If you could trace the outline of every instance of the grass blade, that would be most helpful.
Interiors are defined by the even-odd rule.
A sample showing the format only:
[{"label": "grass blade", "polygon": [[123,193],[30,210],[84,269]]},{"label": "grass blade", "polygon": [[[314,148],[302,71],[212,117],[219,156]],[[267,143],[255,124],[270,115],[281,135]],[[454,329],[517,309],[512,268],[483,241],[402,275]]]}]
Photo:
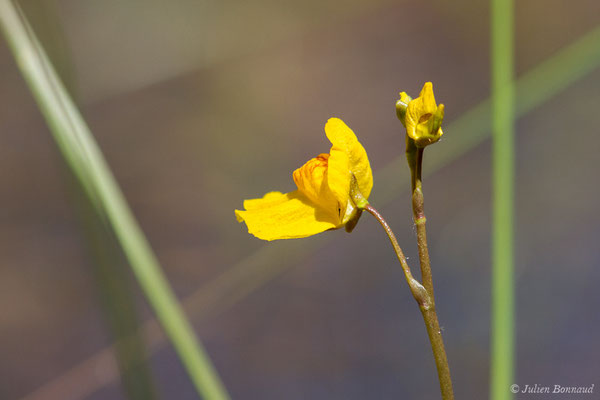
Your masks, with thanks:
[{"label": "grass blade", "polygon": [[492,0],[491,11],[491,79],[492,151],[492,304],[490,394],[491,400],[507,400],[513,397],[510,387],[514,382],[514,241],[514,165],[515,161],[514,148],[514,121],[515,115],[513,69],[513,0]]},{"label": "grass blade", "polygon": [[176,350],[198,392],[206,399],[228,399],[227,393],[202,346],[196,338],[192,329],[167,282],[158,262],[145,237],[134,218],[91,133],[73,102],[67,93],[25,17],[16,4],[9,0],[0,0],[0,25],[19,67],[33,94],[47,122],[62,153],[96,208],[103,213],[109,221],[143,291]]}]

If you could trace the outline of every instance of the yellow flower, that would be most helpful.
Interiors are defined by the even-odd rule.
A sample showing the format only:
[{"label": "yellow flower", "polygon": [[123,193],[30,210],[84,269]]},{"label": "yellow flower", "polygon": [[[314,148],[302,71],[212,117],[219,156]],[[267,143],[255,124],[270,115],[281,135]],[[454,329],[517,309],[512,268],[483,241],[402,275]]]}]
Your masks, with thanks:
[{"label": "yellow flower", "polygon": [[246,222],[249,232],[259,238],[265,240],[300,238],[317,234],[326,230],[340,228],[357,217],[357,210],[350,197],[351,182],[353,174],[359,189],[365,198],[369,196],[373,183],[372,173],[366,152],[350,128],[339,118],[330,118],[325,126],[325,132],[332,145],[329,154],[322,154],[310,160],[293,172],[293,177],[298,189],[290,193],[272,192],[266,194],[263,198],[244,201],[244,211],[235,210],[236,220]]},{"label": "yellow flower", "polygon": [[[431,82],[426,82],[418,98],[409,101],[406,110],[403,121],[406,128],[407,134],[415,143],[417,147],[424,147],[438,141],[443,133],[441,126],[444,115],[444,104],[436,105]],[[400,95],[402,100],[410,99],[403,91]]]}]

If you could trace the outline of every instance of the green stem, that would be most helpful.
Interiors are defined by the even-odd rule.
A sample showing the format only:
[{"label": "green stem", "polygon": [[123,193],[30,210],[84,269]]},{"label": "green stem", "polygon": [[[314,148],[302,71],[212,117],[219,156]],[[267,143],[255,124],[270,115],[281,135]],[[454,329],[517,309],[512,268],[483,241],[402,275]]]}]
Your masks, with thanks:
[{"label": "green stem", "polygon": [[197,339],[166,279],[159,264],[146,239],[134,218],[90,131],[73,102],[67,93],[28,22],[18,7],[11,0],[0,0],[0,25],[20,69],[49,125],[60,150],[95,206],[102,211],[110,223],[140,285],[177,352],[198,392],[206,399],[229,399],[228,395],[202,346]]},{"label": "green stem", "polygon": [[492,319],[490,396],[492,400],[506,400],[514,398],[509,388],[514,382],[514,288],[513,277],[514,263],[513,259],[514,181],[514,118],[515,112],[514,99],[513,62],[513,0],[492,0],[491,9],[492,20],[491,25],[491,59],[492,138],[492,159],[493,205],[492,236]]},{"label": "green stem", "polygon": [[394,234],[389,225],[377,210],[368,204],[363,208],[375,217],[384,229],[392,245],[403,270],[407,282],[413,296],[421,308],[429,308],[431,307],[429,296],[425,288],[412,275],[410,268]]},{"label": "green stem", "polygon": [[[426,227],[426,217],[424,211],[424,197],[422,189],[422,164],[424,148],[418,148],[414,147],[414,157],[408,158],[411,172],[412,204],[413,218],[416,228],[418,249],[419,259],[423,283],[424,286],[431,295],[432,303],[435,304],[432,274],[427,242]],[[414,164],[410,164],[411,158]]]},{"label": "green stem", "polygon": [[441,331],[435,307],[433,304],[432,307],[428,310],[421,309],[422,315],[425,322],[433,353],[436,365],[442,398],[444,400],[454,400],[453,388],[449,366],[446,354]]},{"label": "green stem", "polygon": [[431,309],[426,311],[423,315],[432,347],[436,363],[442,396],[444,400],[454,398],[451,377],[449,367],[437,316],[435,309],[435,302],[433,281],[429,254],[428,249],[426,231],[426,217],[424,211],[424,198],[422,188],[422,165],[424,148],[419,148],[415,146],[414,141],[407,136],[406,139],[406,154],[411,174],[412,203],[413,217],[416,228],[420,268],[424,287],[430,295]]},{"label": "green stem", "polygon": [[393,232],[385,220],[378,211],[369,204],[363,208],[375,217],[384,229],[393,247],[397,257],[400,262],[410,289],[413,296],[419,305],[426,327],[430,341],[437,369],[441,392],[443,400],[453,400],[454,398],[451,377],[447,358],[436,311],[432,296],[428,292],[424,286],[413,277],[404,255]]}]

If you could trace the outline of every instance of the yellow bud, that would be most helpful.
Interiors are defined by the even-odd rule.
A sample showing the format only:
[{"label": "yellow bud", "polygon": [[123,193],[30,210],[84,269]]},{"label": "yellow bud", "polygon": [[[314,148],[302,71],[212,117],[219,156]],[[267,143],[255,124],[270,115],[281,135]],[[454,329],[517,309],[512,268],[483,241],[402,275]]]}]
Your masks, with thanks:
[{"label": "yellow bud", "polygon": [[436,105],[431,82],[426,82],[420,94],[416,99],[409,101],[404,112],[405,113],[403,122],[406,128],[408,137],[413,140],[416,146],[421,148],[438,141],[443,133],[441,126],[444,116],[444,104]]}]

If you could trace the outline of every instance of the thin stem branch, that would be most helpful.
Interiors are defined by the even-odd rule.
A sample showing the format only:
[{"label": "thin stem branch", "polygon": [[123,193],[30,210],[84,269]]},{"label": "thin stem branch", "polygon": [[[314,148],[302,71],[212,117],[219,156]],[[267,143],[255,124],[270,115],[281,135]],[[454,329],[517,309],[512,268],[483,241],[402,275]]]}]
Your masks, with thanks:
[{"label": "thin stem branch", "polygon": [[430,297],[424,287],[412,275],[410,268],[394,234],[389,225],[377,210],[368,204],[363,208],[375,217],[384,229],[392,245],[403,270],[406,279],[413,296],[421,308],[429,309],[431,306]]},{"label": "thin stem branch", "polygon": [[390,241],[399,260],[412,293],[420,308],[426,327],[430,341],[437,369],[441,392],[443,400],[453,400],[454,398],[451,377],[438,319],[432,297],[428,292],[426,288],[413,277],[410,268],[393,232],[381,214],[369,204],[363,208],[374,216],[384,229]]}]

